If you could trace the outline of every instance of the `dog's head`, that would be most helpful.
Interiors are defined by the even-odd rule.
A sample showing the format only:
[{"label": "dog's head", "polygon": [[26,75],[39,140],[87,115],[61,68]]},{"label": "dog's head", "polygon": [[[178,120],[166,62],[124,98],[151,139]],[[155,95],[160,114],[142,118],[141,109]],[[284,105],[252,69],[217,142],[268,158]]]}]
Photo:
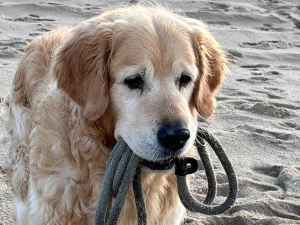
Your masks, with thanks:
[{"label": "dog's head", "polygon": [[81,24],[70,36],[59,49],[55,57],[54,71],[58,84],[81,108],[85,117],[90,120],[97,120],[110,108],[116,118],[115,135],[116,139],[122,137],[134,152],[146,160],[159,161],[178,155],[184,154],[192,145],[195,139],[197,127],[197,112],[206,119],[213,113],[215,106],[214,92],[221,85],[226,67],[226,59],[220,47],[202,22],[175,14],[163,9],[138,6],[111,11]]}]

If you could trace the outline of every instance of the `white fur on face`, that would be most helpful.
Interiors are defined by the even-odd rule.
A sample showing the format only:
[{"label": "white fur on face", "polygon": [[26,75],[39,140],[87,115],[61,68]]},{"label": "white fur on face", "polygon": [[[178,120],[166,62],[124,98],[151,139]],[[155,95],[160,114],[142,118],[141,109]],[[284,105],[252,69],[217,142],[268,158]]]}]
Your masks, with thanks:
[{"label": "white fur on face", "polygon": [[[182,155],[188,151],[193,144],[195,139],[197,126],[197,118],[193,117],[189,107],[190,100],[192,95],[193,85],[197,75],[196,69],[184,68],[174,61],[172,68],[172,72],[167,76],[161,77],[156,74],[152,66],[147,63],[145,67],[131,66],[119,71],[118,76],[120,78],[112,87],[111,91],[112,101],[119,115],[116,126],[115,135],[117,139],[122,137],[129,146],[136,154],[145,159],[152,161],[158,161],[170,158],[174,153],[160,145],[157,134],[161,126],[165,123],[179,122],[186,125],[190,132],[190,137],[183,148],[178,150],[175,155]],[[139,73],[140,70],[145,72],[140,75],[144,81],[144,86],[143,90],[132,90],[125,85],[123,81],[127,76]],[[188,71],[193,81],[186,87],[179,89],[177,81],[183,71]]]}]

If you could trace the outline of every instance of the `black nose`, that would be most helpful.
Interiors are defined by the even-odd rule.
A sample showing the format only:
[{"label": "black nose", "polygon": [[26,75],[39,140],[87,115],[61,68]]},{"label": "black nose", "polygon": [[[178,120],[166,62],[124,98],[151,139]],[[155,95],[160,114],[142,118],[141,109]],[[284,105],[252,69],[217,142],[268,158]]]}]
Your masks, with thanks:
[{"label": "black nose", "polygon": [[190,133],[186,126],[185,126],[181,124],[164,124],[159,130],[157,136],[159,141],[162,146],[166,148],[171,150],[175,150],[179,149],[183,147],[190,136]]}]

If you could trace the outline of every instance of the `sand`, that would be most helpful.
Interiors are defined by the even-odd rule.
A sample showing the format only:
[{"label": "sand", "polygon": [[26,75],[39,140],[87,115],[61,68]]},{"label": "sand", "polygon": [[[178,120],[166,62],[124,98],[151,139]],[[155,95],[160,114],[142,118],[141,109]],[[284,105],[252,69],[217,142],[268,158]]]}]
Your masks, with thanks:
[{"label": "sand", "polygon": [[[191,17],[200,19],[209,24],[212,33],[226,51],[231,62],[230,70],[223,87],[217,94],[218,106],[213,118],[201,123],[221,141],[234,165],[239,180],[239,192],[237,201],[234,207],[224,214],[216,216],[209,216],[193,213],[189,213],[185,224],[228,224],[232,225],[255,224],[300,224],[300,96],[300,0],[279,0],[229,1],[173,0],[175,1],[161,1],[170,5],[175,10],[179,9]],[[106,8],[120,4],[135,4],[135,0],[123,2],[98,0],[53,1],[41,0],[26,1],[2,0],[0,4],[0,98],[2,99],[9,90],[18,62],[23,54],[23,49],[27,43],[35,37],[59,26],[74,26],[80,22],[97,14]],[[11,211],[11,200],[12,194],[5,172],[5,157],[9,147],[9,139],[4,127],[4,122],[7,118],[3,113],[3,107],[1,105],[0,127],[0,224],[12,224]],[[216,160],[213,165],[217,168],[219,185],[217,203],[225,199],[227,188],[225,174]],[[196,177],[192,189],[196,195],[202,198],[206,188],[206,182],[202,171]]]}]

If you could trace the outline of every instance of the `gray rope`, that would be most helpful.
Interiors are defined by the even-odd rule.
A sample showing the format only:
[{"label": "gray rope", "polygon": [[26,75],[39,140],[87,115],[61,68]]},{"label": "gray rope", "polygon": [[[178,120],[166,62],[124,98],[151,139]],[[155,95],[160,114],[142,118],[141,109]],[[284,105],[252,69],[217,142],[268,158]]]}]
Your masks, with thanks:
[{"label": "gray rope", "polygon": [[[179,196],[184,206],[189,210],[194,212],[198,212],[210,215],[214,215],[222,213],[231,207],[235,201],[237,193],[237,182],[233,168],[224,150],[218,141],[208,132],[202,128],[198,128],[196,143],[197,149],[204,167],[208,182],[208,192],[203,204],[194,199],[188,189],[186,178],[187,171],[183,171],[183,175],[177,175],[177,183]],[[138,225],[147,225],[146,213],[146,209],[143,196],[141,182],[141,166],[147,166],[155,170],[155,165],[145,161],[133,153],[124,141],[118,141],[111,154],[108,161],[101,192],[95,215],[95,225],[116,225],[124,202],[131,184],[133,181],[133,186],[138,216]],[[229,185],[229,193],[225,202],[218,206],[209,206],[213,201],[216,194],[216,180],[213,168],[208,155],[205,149],[205,144],[204,139],[209,143],[221,162],[228,177]],[[165,165],[158,165],[157,168],[161,170],[162,168],[169,169],[176,163],[175,173],[177,174],[177,166],[185,169],[188,165],[179,165],[183,160],[179,159],[174,161],[169,162]],[[113,207],[111,210],[113,196],[115,200]]]},{"label": "gray rope", "polygon": [[[104,178],[103,185],[95,215],[95,225],[113,225],[117,224],[117,221],[130,186],[133,180],[137,167],[141,164],[142,160],[141,158],[134,154],[132,152],[125,142],[122,140],[117,143],[112,152],[107,163],[107,166]],[[121,168],[118,164],[120,162],[122,163],[128,160],[121,160],[122,157],[130,158],[125,168]],[[119,179],[119,185],[113,185],[113,182],[117,182],[117,179],[112,179],[116,175]],[[111,211],[111,207],[112,197],[115,197],[115,203]],[[113,190],[113,186],[119,186],[118,191]],[[123,179],[121,178],[121,174],[123,174]],[[116,195],[112,194],[115,193]]]},{"label": "gray rope", "polygon": [[145,206],[143,194],[142,190],[141,179],[141,167],[137,167],[137,172],[135,176],[133,182],[134,196],[136,200],[137,201],[135,201],[138,214],[138,224],[141,225],[146,225],[147,223],[146,207]]},{"label": "gray rope", "polygon": [[207,196],[203,202],[203,204],[210,205],[213,203],[216,193],[217,187],[217,183],[214,171],[214,169],[206,149],[205,147],[206,145],[204,141],[200,138],[199,137],[196,141],[195,146],[197,147],[198,153],[201,159],[205,172],[207,178],[208,186]]},{"label": "gray rope", "polygon": [[224,212],[233,206],[234,202],[235,202],[238,189],[237,181],[234,170],[223,148],[220,144],[218,140],[213,137],[209,132],[201,128],[198,128],[197,139],[202,138],[206,140],[210,145],[215,152],[221,163],[225,171],[228,178],[229,186],[229,192],[227,198],[223,204],[216,206],[210,206],[200,203],[192,197],[191,193],[188,190],[188,186],[186,181],[186,177],[181,176],[177,176],[178,191],[181,200],[184,206],[189,210],[194,212],[198,212],[209,215],[216,215]]}]

